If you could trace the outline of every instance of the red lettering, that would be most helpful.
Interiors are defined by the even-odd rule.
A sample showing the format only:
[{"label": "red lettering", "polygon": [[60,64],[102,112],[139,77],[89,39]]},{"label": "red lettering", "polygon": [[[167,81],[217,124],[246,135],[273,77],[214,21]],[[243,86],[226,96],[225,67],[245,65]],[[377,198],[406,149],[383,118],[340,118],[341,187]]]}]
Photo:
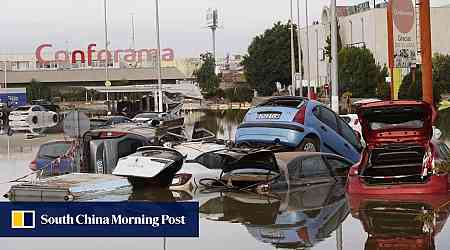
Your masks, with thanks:
[{"label": "red lettering", "polygon": [[103,49],[103,50],[98,51],[97,58],[97,60],[101,61],[104,60],[106,61],[106,56],[105,56],[107,53],[107,57],[108,63],[111,63],[111,60],[112,56],[110,51],[108,49],[108,53],[105,52],[107,51]]},{"label": "red lettering", "polygon": [[77,62],[77,55],[80,55],[81,63],[85,64],[85,53],[81,50],[74,50],[72,53],[72,64],[76,64]]},{"label": "red lettering", "polygon": [[114,59],[115,63],[119,63],[120,59],[120,53],[124,52],[126,51],[122,50],[118,49],[119,50],[115,50],[114,53]]},{"label": "red lettering", "polygon": [[42,64],[46,64],[49,62],[44,59],[43,60],[42,54],[42,50],[47,47],[52,47],[52,45],[50,44],[43,44],[41,45],[36,49],[35,54],[36,58],[38,62],[38,63]]},{"label": "red lettering", "polygon": [[[69,56],[67,52],[68,51],[60,50],[56,52],[55,53],[55,61],[58,63],[62,63],[64,64],[69,63]],[[60,57],[63,56],[63,58]]]},{"label": "red lettering", "polygon": [[124,58],[124,60],[128,63],[132,63],[136,62],[136,51],[133,49],[129,49],[124,51],[127,53]]},{"label": "red lettering", "polygon": [[163,61],[173,61],[174,59],[174,53],[173,49],[167,48],[165,49],[163,49],[162,58]]},{"label": "red lettering", "polygon": [[92,65],[92,61],[93,53],[94,52],[96,51],[92,48],[96,47],[96,44],[94,43],[90,44],[88,46],[88,66],[91,66]]},{"label": "red lettering", "polygon": [[144,53],[146,53],[146,61],[149,62],[153,59],[156,58],[157,52],[157,50],[155,49],[142,49],[137,51],[138,57],[138,62],[143,62],[144,60],[143,55],[144,57]]}]

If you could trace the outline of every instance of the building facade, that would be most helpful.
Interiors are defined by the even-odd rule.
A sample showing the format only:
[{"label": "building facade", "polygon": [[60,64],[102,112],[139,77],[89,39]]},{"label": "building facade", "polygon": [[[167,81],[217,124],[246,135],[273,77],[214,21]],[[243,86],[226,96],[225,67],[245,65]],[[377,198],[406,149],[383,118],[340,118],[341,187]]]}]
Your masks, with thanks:
[{"label": "building facade", "polygon": [[[364,46],[372,52],[377,63],[382,66],[388,64],[388,43],[387,20],[387,6],[384,4],[377,5],[376,8],[370,8],[368,2],[360,4],[360,8],[355,10],[355,6],[339,6],[337,10],[339,30],[342,42],[342,46],[355,46],[360,47]],[[307,50],[306,52],[307,36],[306,27],[300,30],[300,38],[303,54],[303,60],[304,80],[310,80],[313,86],[321,86],[330,82],[330,66],[327,59],[324,55],[324,47],[326,47],[326,40],[330,33],[330,8],[324,7],[319,21],[315,21],[313,25],[308,26],[309,34],[309,56],[310,60],[309,67],[306,62]],[[450,15],[450,6],[432,7],[431,11],[432,53],[450,54],[450,48],[449,44],[450,38],[446,21]],[[417,62],[420,63],[420,57]]]}]

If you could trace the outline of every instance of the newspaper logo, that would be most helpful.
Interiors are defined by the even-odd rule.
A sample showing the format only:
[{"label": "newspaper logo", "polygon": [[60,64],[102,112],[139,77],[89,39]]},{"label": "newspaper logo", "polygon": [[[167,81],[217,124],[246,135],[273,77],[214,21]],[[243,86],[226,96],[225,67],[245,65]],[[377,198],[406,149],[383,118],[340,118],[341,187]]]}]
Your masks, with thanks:
[{"label": "newspaper logo", "polygon": [[11,211],[11,228],[14,229],[34,229],[35,227],[35,211],[26,211],[15,210]]}]

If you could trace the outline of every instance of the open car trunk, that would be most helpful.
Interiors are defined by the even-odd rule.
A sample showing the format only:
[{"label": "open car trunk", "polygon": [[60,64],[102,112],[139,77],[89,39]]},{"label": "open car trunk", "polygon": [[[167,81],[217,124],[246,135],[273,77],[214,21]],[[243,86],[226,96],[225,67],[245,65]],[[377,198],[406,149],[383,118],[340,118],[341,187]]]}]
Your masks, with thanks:
[{"label": "open car trunk", "polygon": [[424,146],[415,144],[395,144],[391,145],[386,145],[382,147],[375,148],[370,151],[367,166],[361,173],[364,181],[368,185],[372,184],[376,185],[384,184],[388,185],[391,184],[414,183],[422,183],[426,181],[426,177],[422,177],[423,169],[423,160],[426,150]]},{"label": "open car trunk", "polygon": [[370,103],[360,107],[358,114],[362,127],[362,133],[367,145],[366,151],[368,155],[367,162],[364,163],[364,167],[361,171],[361,176],[366,184],[385,184],[422,183],[426,181],[426,177],[421,176],[424,171],[424,156],[432,136],[433,109],[429,104],[418,101],[405,101],[391,101]]}]

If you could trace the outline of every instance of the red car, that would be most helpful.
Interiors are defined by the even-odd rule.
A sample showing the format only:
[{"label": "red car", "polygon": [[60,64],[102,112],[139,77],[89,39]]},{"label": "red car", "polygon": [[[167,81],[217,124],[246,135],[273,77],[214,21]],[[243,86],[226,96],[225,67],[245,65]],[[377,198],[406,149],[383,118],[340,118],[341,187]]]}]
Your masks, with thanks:
[{"label": "red car", "polygon": [[447,193],[449,184],[448,169],[448,154],[442,152],[441,142],[432,140],[433,129],[432,125],[436,116],[435,111],[431,105],[418,101],[382,101],[363,105],[359,108],[358,115],[362,128],[362,134],[367,145],[363,150],[360,161],[350,169],[347,184],[347,193],[354,194],[386,195],[393,194],[434,194]]}]

